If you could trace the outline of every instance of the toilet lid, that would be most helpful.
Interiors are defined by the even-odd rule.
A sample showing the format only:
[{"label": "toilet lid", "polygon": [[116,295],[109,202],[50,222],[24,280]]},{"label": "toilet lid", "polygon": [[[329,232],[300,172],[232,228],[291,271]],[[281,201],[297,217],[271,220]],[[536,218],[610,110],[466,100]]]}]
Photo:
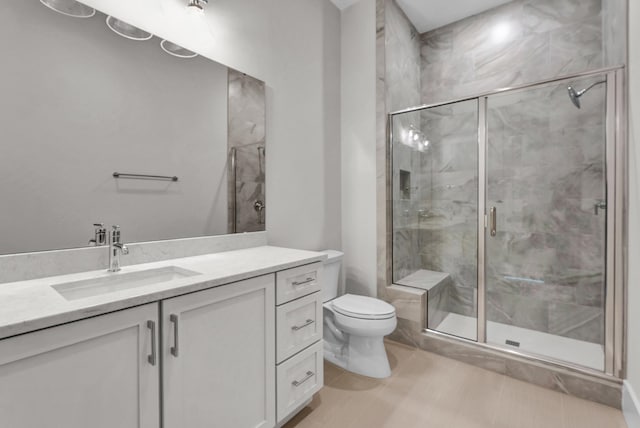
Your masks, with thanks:
[{"label": "toilet lid", "polygon": [[346,294],[332,301],[333,307],[337,312],[350,317],[365,319],[386,319],[395,316],[395,308],[390,304],[378,299],[370,297],[356,295]]}]

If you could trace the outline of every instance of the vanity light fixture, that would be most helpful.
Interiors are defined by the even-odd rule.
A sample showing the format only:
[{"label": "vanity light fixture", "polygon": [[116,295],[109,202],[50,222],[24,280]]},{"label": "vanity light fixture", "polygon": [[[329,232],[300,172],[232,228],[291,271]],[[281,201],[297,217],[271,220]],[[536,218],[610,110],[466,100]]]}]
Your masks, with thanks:
[{"label": "vanity light fixture", "polygon": [[208,0],[189,0],[187,7],[189,11],[199,14],[203,13],[205,5],[208,4]]},{"label": "vanity light fixture", "polygon": [[195,58],[198,54],[169,41],[163,39],[160,44],[162,49],[167,53],[173,56],[180,58]]},{"label": "vanity light fixture", "polygon": [[401,142],[407,146],[420,152],[426,152],[430,144],[430,142],[426,137],[424,133],[412,125],[410,125],[408,130],[404,129],[401,132]]},{"label": "vanity light fixture", "polygon": [[43,5],[54,11],[67,16],[78,18],[89,18],[95,16],[96,10],[75,0],[39,0]]},{"label": "vanity light fixture", "polygon": [[107,26],[113,31],[117,34],[128,39],[133,40],[143,41],[151,39],[153,35],[132,25],[111,16],[107,16],[106,21]]}]

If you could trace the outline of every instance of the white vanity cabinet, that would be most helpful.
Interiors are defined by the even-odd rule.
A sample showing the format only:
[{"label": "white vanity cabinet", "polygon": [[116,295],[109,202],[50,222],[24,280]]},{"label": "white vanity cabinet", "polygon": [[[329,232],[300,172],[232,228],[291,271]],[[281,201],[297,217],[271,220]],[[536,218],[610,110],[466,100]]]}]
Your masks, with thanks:
[{"label": "white vanity cabinet", "polygon": [[[0,340],[0,428],[268,428],[280,426],[306,405],[323,384],[321,283],[323,263],[316,262],[206,289],[206,283],[195,283],[191,293],[159,296],[155,302],[39,330]],[[85,310],[89,317],[92,313],[88,304]]]},{"label": "white vanity cabinet", "polygon": [[274,275],[271,274],[162,301],[163,339],[163,404],[164,428],[208,428],[212,427],[229,428],[269,428],[275,426],[275,306]]},{"label": "white vanity cabinet", "polygon": [[318,262],[278,272],[276,276],[277,326],[277,365],[276,369],[277,383],[277,414],[278,426],[281,426],[310,401],[313,395],[323,387],[323,349],[322,342],[323,332],[322,295],[321,291],[323,270],[323,263]]},{"label": "white vanity cabinet", "polygon": [[158,304],[154,303],[17,336],[0,341],[0,426],[10,428],[115,428],[159,428],[159,361],[157,357],[157,341],[152,339],[152,334],[158,332]]}]

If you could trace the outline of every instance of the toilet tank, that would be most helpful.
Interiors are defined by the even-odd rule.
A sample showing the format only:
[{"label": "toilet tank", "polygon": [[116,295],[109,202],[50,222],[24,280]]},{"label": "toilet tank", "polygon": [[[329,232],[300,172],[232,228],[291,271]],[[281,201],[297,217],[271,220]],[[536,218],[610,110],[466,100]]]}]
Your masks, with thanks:
[{"label": "toilet tank", "polygon": [[340,281],[340,270],[344,253],[333,250],[326,250],[320,252],[328,255],[328,258],[325,262],[324,267],[324,277],[322,286],[323,302],[326,302],[335,298],[338,297],[338,289]]}]

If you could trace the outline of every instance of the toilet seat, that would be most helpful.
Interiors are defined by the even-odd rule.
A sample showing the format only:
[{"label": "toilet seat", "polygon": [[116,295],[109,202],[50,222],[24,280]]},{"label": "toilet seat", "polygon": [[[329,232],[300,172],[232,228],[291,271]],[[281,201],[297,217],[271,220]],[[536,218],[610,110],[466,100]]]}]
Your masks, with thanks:
[{"label": "toilet seat", "polygon": [[387,319],[395,317],[395,308],[386,302],[375,298],[357,295],[346,294],[333,300],[332,305],[333,309],[338,313],[353,318],[374,320]]}]

